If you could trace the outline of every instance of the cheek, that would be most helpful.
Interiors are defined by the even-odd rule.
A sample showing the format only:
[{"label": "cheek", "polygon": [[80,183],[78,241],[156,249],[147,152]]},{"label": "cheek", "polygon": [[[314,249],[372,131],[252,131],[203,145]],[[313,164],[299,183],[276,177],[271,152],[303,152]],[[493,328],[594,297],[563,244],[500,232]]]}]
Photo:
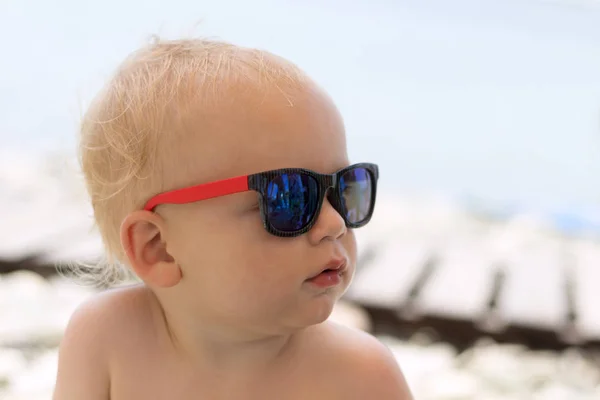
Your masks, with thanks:
[{"label": "cheek", "polygon": [[347,256],[349,260],[350,271],[350,279],[347,284],[349,284],[354,275],[356,269],[357,251],[357,244],[355,236],[353,230],[349,229],[347,233],[344,237],[341,242],[346,252]]},{"label": "cheek", "polygon": [[263,230],[244,237],[243,241],[246,252],[242,262],[238,264],[237,272],[244,280],[243,284],[247,287],[257,291],[267,291],[275,294],[280,291],[289,290],[298,286],[306,267],[303,262],[302,251],[306,252],[304,248],[300,248],[294,239],[283,239],[272,236]]},{"label": "cheek", "polygon": [[310,263],[306,249],[301,240],[275,238],[262,230],[253,232],[237,232],[236,237],[237,244],[235,249],[227,259],[222,259],[221,279],[226,282],[223,287],[224,291],[229,293],[227,302],[233,302],[232,306],[250,311],[254,310],[263,313],[270,309],[276,309],[280,307],[286,307],[289,302],[294,300],[302,286]]},{"label": "cheek", "polygon": [[355,235],[353,230],[349,229],[347,233],[342,240],[342,243],[346,251],[348,256],[353,264],[356,260],[357,254],[357,244]]},{"label": "cheek", "polygon": [[234,218],[203,218],[201,224],[188,221],[182,223],[173,239],[172,255],[182,267],[185,276],[202,286],[218,285],[223,292],[235,292],[238,296],[246,292],[263,291],[267,288],[275,288],[289,286],[290,280],[303,273],[292,265],[301,259],[302,250],[290,248],[291,241],[284,241],[269,234],[264,230],[259,214]]},{"label": "cheek", "polygon": [[218,206],[191,207],[186,212],[179,215],[169,227],[172,255],[184,265],[192,265],[214,263],[222,259],[226,259],[240,255],[242,256],[248,246],[249,239],[255,238],[257,231],[262,227],[259,213],[251,214],[251,213],[239,215],[233,209],[225,204]]}]

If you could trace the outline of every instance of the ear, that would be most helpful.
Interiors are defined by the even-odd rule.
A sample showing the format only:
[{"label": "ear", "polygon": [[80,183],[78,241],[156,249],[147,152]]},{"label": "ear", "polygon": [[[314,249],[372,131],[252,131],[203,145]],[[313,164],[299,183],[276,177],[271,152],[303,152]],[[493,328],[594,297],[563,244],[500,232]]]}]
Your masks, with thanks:
[{"label": "ear", "polygon": [[139,278],[152,287],[165,288],[174,286],[181,280],[182,274],[179,266],[168,252],[164,240],[165,221],[158,215],[149,211],[141,210],[129,214],[122,223],[120,232],[121,242],[131,267]]}]

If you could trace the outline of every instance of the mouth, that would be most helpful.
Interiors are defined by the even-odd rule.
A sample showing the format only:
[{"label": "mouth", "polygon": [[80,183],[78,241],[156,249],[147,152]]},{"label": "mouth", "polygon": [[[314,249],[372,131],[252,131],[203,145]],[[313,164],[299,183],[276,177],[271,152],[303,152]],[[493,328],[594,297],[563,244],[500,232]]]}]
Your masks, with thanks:
[{"label": "mouth", "polygon": [[318,274],[314,275],[306,280],[308,282],[317,286],[322,287],[329,287],[338,285],[341,281],[341,277],[346,269],[347,267],[347,259],[333,259],[325,265]]},{"label": "mouth", "polygon": [[323,267],[320,272],[316,274],[309,278],[310,279],[311,279],[323,273],[329,273],[336,272],[341,273],[346,269],[346,265],[347,263],[346,259],[333,259],[330,261],[325,265]]}]

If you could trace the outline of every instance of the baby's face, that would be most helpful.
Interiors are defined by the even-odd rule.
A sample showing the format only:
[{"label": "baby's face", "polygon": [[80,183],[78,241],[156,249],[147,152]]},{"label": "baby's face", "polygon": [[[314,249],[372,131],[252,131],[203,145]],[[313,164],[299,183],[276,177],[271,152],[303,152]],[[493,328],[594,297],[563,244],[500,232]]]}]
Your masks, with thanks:
[{"label": "baby's face", "polygon": [[[166,221],[165,239],[168,252],[182,269],[182,281],[172,290],[180,290],[181,305],[195,315],[218,324],[255,328],[264,331],[298,328],[321,322],[328,317],[336,300],[344,293],[351,281],[355,269],[356,247],[353,232],[346,228],[342,218],[326,199],[316,224],[308,233],[292,238],[283,238],[271,235],[263,227],[256,192],[251,191],[183,205],[166,205],[159,211]],[[280,168],[299,167],[323,173],[333,173],[349,164],[343,122],[331,100],[317,88],[310,86],[292,98],[293,107],[277,88],[241,106],[221,109],[216,115],[202,121],[203,132],[190,134],[171,161],[177,173],[171,177],[176,181],[174,188],[208,182]],[[347,262],[338,284],[322,286],[307,280],[327,268],[327,263],[341,260]]]}]

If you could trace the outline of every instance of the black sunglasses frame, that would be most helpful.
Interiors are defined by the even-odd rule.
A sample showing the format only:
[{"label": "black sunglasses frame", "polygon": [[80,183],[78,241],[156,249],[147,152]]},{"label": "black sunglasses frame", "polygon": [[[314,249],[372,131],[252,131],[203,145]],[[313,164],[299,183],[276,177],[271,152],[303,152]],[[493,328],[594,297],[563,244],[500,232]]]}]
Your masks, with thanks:
[{"label": "black sunglasses frame", "polygon": [[[341,215],[344,220],[346,227],[354,229],[359,228],[365,225],[371,220],[376,202],[377,184],[379,177],[379,170],[377,165],[372,163],[358,163],[344,168],[332,174],[322,174],[311,170],[299,168],[287,168],[274,170],[248,175],[248,189],[257,192],[260,198],[259,207],[264,227],[270,234],[280,237],[294,237],[299,236],[309,231],[315,224],[320,214],[326,196],[335,210]],[[310,221],[299,230],[291,231],[282,231],[275,228],[269,221],[268,208],[268,186],[271,181],[282,174],[303,174],[315,179],[317,183],[318,192],[317,205],[316,209]],[[369,173],[371,180],[371,201],[368,212],[364,219],[356,223],[348,221],[343,205],[340,189],[340,180],[347,172],[361,168],[365,170]]]}]

